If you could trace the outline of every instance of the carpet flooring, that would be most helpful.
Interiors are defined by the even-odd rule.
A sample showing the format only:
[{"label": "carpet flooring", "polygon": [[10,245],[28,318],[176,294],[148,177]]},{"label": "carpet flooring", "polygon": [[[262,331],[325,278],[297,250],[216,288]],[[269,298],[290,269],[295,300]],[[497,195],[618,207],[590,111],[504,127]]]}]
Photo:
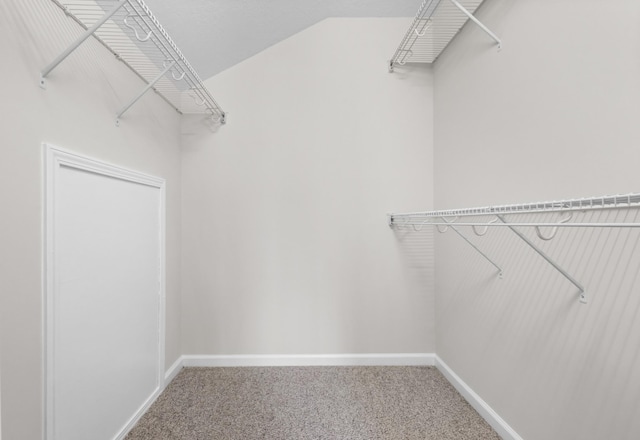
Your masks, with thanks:
[{"label": "carpet flooring", "polygon": [[238,368],[186,368],[181,371],[127,436],[125,440],[347,440],[466,440],[500,440],[498,436],[449,383],[435,367],[242,367]]}]

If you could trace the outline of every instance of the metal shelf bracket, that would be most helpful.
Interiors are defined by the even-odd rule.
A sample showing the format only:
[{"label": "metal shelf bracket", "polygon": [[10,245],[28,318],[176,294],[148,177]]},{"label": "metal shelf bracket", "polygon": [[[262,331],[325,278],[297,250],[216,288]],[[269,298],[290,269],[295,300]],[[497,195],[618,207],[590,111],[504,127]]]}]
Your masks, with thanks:
[{"label": "metal shelf bracket", "polygon": [[496,215],[498,219],[510,229],[551,265],[574,285],[580,290],[580,303],[587,304],[586,292],[584,286],[576,280],[532,242],[527,237],[505,220],[505,218],[501,215]]},{"label": "metal shelf bracket", "polygon": [[[92,26],[88,29],[62,53],[41,71],[40,84],[41,89],[46,87],[45,79],[52,70],[54,69],[76,49],[88,38],[94,34],[100,27],[123,7],[127,0],[120,0],[116,5]],[[69,11],[65,10],[65,14],[69,15]]]},{"label": "metal shelf bracket", "polygon": [[502,46],[501,40],[490,30],[471,13],[462,5],[456,0],[449,0],[453,4],[463,13],[478,26],[494,40],[497,44],[498,50],[500,50]]},{"label": "metal shelf bracket", "polygon": [[[443,217],[441,217],[443,221],[446,226],[443,230],[437,227],[438,232],[442,233],[446,232],[447,228],[451,228],[455,232],[463,239],[483,257],[491,264],[498,269],[498,275],[500,279],[503,279],[503,269],[490,258],[453,225],[453,222],[447,220]],[[389,213],[387,215],[387,223],[390,228],[393,228],[396,224],[400,229],[402,225],[394,222],[393,214]],[[422,225],[430,224],[430,225],[435,223],[426,221]],[[411,226],[413,226],[415,230],[419,231],[420,229],[416,228],[415,224]]]},{"label": "metal shelf bracket", "polygon": [[116,119],[116,125],[119,125],[119,120],[122,115],[136,102],[162,78],[176,63],[176,61],[171,61],[173,62],[169,63],[159,75],[146,85],[146,87],[134,98],[130,102],[124,106],[122,108],[117,114]]},{"label": "metal shelf bracket", "polygon": [[[454,226],[453,226],[452,222],[448,221],[443,217],[441,217],[444,222],[447,223],[447,227],[449,227],[455,232],[462,238],[491,264],[498,269],[498,275],[500,279],[503,279],[503,269],[498,265],[491,259],[472,242]],[[438,229],[439,233],[441,231]]]}]

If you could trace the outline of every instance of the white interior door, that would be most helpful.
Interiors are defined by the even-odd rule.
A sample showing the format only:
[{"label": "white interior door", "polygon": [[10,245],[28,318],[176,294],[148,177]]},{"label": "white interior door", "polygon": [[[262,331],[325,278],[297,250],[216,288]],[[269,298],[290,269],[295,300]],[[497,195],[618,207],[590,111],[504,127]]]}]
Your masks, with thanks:
[{"label": "white interior door", "polygon": [[68,153],[47,146],[47,233],[46,252],[47,274],[46,286],[47,334],[47,434],[49,440],[110,440],[122,437],[132,421],[160,391],[163,375],[164,281],[164,181]]}]

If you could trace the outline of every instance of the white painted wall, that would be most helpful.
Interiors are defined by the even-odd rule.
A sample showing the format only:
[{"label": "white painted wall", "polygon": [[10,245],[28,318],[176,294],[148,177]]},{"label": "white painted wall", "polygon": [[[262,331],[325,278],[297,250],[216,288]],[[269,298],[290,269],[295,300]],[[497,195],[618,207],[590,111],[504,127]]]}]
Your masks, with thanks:
[{"label": "white painted wall", "polygon": [[386,64],[411,19],[327,19],[206,81],[228,113],[228,124],[216,132],[215,142],[185,121],[183,128],[183,350],[190,354],[296,354],[434,352],[435,344],[431,252],[418,245],[431,239],[430,234],[406,241],[386,227],[386,213],[404,208],[429,208],[432,204],[432,74],[428,66],[388,74]]},{"label": "white painted wall", "polygon": [[113,121],[117,109],[142,89],[143,83],[94,40],[89,40],[50,74],[47,91],[38,87],[39,71],[70,43],[78,32],[77,26],[49,1],[33,1],[3,0],[0,4],[0,53],[5,61],[0,84],[0,123],[2,144],[0,166],[0,200],[2,204],[0,260],[0,325],[2,340],[2,437],[9,439],[38,440],[42,439],[42,332],[42,175],[42,142],[47,142],[115,164],[165,178],[167,182],[167,322],[166,365],[171,365],[182,352],[180,345],[180,148],[179,115],[158,97],[150,93],[128,111],[118,128]]},{"label": "white painted wall", "polygon": [[[634,0],[584,1],[491,0],[481,7],[478,16],[504,40],[502,52],[496,52],[490,39],[474,26],[467,26],[435,66],[435,172],[436,208],[441,209],[536,201],[639,191],[640,131],[640,3]],[[561,232],[558,238],[541,246],[587,287],[591,302],[587,306],[577,303],[576,289],[509,232],[493,230],[477,242],[486,253],[505,266],[505,279],[497,281],[493,268],[459,238],[449,233],[436,237],[437,354],[526,440],[615,438],[628,440],[640,438],[640,283],[640,249],[638,232]]]}]

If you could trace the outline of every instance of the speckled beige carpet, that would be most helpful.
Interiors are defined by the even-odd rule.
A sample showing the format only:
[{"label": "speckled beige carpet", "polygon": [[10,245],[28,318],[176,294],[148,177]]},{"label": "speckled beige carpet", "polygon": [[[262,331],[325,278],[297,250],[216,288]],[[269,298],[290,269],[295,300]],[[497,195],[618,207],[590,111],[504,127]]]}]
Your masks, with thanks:
[{"label": "speckled beige carpet", "polygon": [[321,440],[429,440],[500,439],[489,426],[464,400],[435,367],[244,367],[240,368],[186,368],[181,371],[124,440]]}]

